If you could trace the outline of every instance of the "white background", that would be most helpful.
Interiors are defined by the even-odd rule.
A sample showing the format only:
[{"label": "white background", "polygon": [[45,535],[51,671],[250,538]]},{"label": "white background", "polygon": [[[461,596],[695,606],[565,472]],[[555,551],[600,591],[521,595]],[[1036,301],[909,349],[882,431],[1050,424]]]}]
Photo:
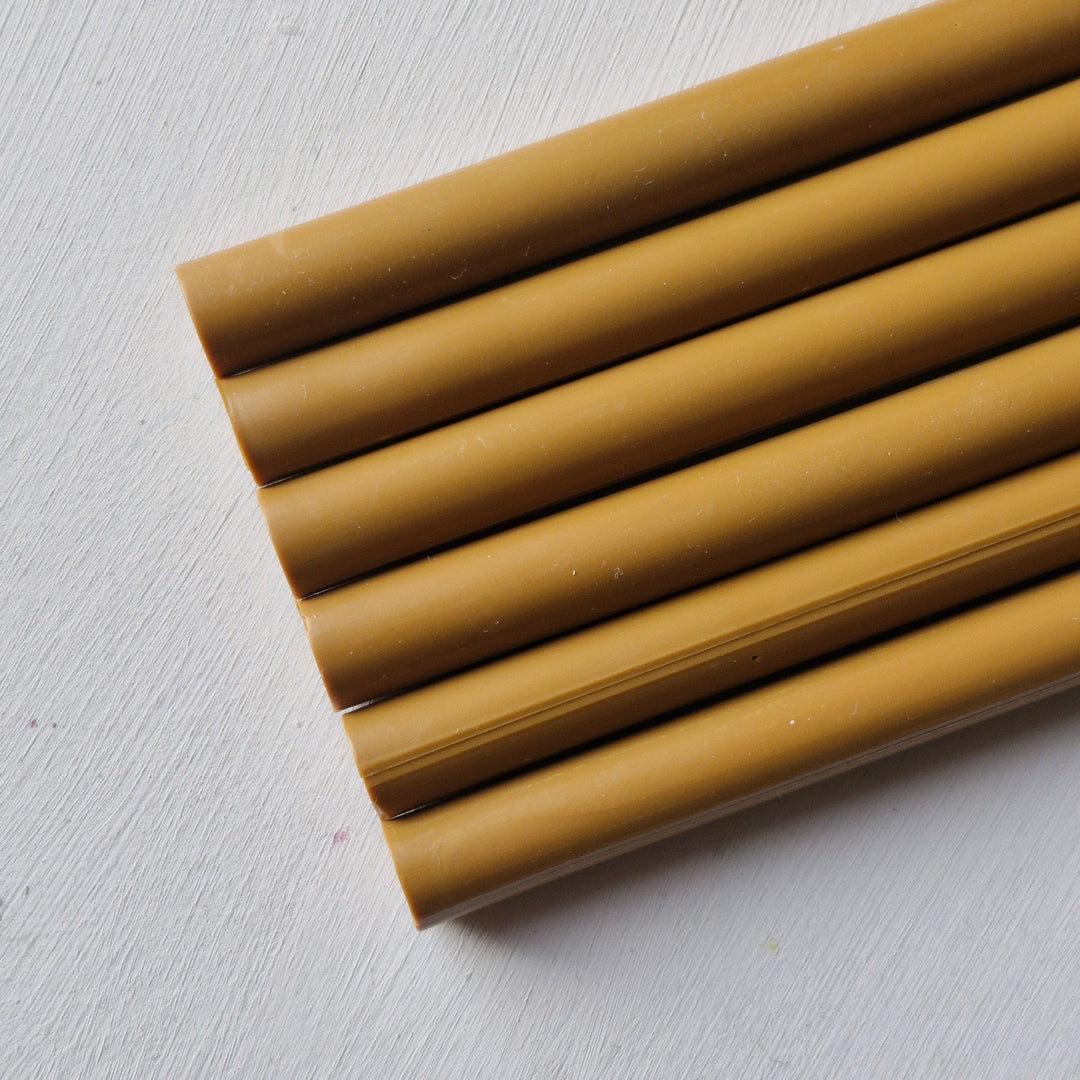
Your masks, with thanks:
[{"label": "white background", "polygon": [[0,1077],[412,1078],[1075,1077],[1080,1069],[1080,723],[1080,693],[1066,695],[420,934],[413,929],[337,719],[329,708],[172,273],[173,264],[467,163],[911,6],[903,0],[508,0],[243,2],[9,0],[0,9],[0,592],[6,627],[0,661]]}]

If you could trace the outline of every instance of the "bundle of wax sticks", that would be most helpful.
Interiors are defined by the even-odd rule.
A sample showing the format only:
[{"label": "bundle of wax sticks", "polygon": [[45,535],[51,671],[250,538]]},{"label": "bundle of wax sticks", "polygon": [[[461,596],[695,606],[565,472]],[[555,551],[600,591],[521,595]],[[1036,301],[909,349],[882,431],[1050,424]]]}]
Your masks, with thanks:
[{"label": "bundle of wax sticks", "polygon": [[177,268],[329,693],[344,722],[418,926],[462,913],[520,889],[1080,680],[1080,327],[1080,70],[1080,10],[1074,0],[947,0],[381,199]]}]

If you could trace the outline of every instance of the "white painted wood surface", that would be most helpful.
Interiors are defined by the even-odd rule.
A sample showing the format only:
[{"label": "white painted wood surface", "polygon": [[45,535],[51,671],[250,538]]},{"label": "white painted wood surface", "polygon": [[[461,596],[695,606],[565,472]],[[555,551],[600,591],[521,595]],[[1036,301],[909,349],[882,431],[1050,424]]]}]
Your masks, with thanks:
[{"label": "white painted wood surface", "polygon": [[6,254],[0,282],[0,594],[8,627],[0,667],[0,1077],[368,1078],[1071,1077],[1080,1073],[1080,693],[1063,696],[420,935],[414,932],[339,726],[330,711],[172,274],[172,263],[351,203],[911,6],[904,0],[554,0],[359,2],[9,0],[0,11],[0,219]]}]

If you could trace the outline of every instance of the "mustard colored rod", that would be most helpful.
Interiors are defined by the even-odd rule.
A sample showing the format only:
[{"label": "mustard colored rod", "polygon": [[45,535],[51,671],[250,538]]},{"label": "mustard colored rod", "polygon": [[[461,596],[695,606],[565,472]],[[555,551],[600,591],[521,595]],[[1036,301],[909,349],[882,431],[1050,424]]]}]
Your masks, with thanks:
[{"label": "mustard colored rod", "polygon": [[714,459],[478,541],[299,602],[315,656],[335,707],[347,708],[776,557],[1080,446],[1080,330],[1074,330]]},{"label": "mustard colored rod", "polygon": [[1080,562],[1080,453],[1074,453],[822,545],[346,715],[345,728],[371,798],[382,816],[397,816],[676,709],[1075,562]]},{"label": "mustard colored rod", "polygon": [[182,265],[177,271],[199,334],[217,375],[233,373],[570,252],[1018,92],[1080,70],[1080,20],[1073,0],[953,0],[926,7],[382,198]]},{"label": "mustard colored rod", "polygon": [[259,484],[271,481],[660,345],[953,240],[1080,193],[1080,141],[1076,137],[1080,80],[780,189],[474,297],[219,383],[242,450]]},{"label": "mustard colored rod", "polygon": [[422,927],[735,810],[1063,688],[1080,681],[1080,573],[1074,572],[666,723],[429,810],[382,823],[395,866],[417,925]]},{"label": "mustard colored rod", "polygon": [[805,414],[841,400],[1080,315],[1080,203],[1075,203],[694,339],[416,437],[260,490],[259,497],[275,546],[294,593],[305,596],[412,555]]}]

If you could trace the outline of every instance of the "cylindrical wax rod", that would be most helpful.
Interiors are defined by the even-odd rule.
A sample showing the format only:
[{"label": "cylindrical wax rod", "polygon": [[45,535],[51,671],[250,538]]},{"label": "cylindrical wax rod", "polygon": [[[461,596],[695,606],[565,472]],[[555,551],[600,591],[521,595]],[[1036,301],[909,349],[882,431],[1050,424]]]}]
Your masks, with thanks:
[{"label": "cylindrical wax rod", "polygon": [[344,715],[345,727],[371,798],[383,816],[397,816],[657,716],[1080,560],[1080,453],[1074,453],[847,536],[405,694]]},{"label": "cylindrical wax rod", "polygon": [[178,271],[199,334],[217,374],[231,373],[570,252],[1020,91],[1080,70],[1080,23],[1073,0],[954,0],[918,10],[374,201],[183,265]]},{"label": "cylindrical wax rod", "polygon": [[1080,192],[1080,141],[1076,137],[1080,80],[742,203],[361,336],[219,383],[241,447],[259,483],[267,482],[698,331],[913,254]]},{"label": "cylindrical wax rod", "polygon": [[298,603],[333,704],[349,707],[770,559],[1080,446],[1080,328],[709,461]]},{"label": "cylindrical wax rod", "polygon": [[679,718],[433,808],[382,824],[397,870],[417,926],[425,926],[796,787],[1080,682],[1080,573],[1074,572]]},{"label": "cylindrical wax rod", "polygon": [[474,417],[261,490],[259,497],[277,551],[294,592],[304,596],[387,564],[817,409],[853,395],[1080,315],[1080,207],[1080,202],[1042,215]]}]

